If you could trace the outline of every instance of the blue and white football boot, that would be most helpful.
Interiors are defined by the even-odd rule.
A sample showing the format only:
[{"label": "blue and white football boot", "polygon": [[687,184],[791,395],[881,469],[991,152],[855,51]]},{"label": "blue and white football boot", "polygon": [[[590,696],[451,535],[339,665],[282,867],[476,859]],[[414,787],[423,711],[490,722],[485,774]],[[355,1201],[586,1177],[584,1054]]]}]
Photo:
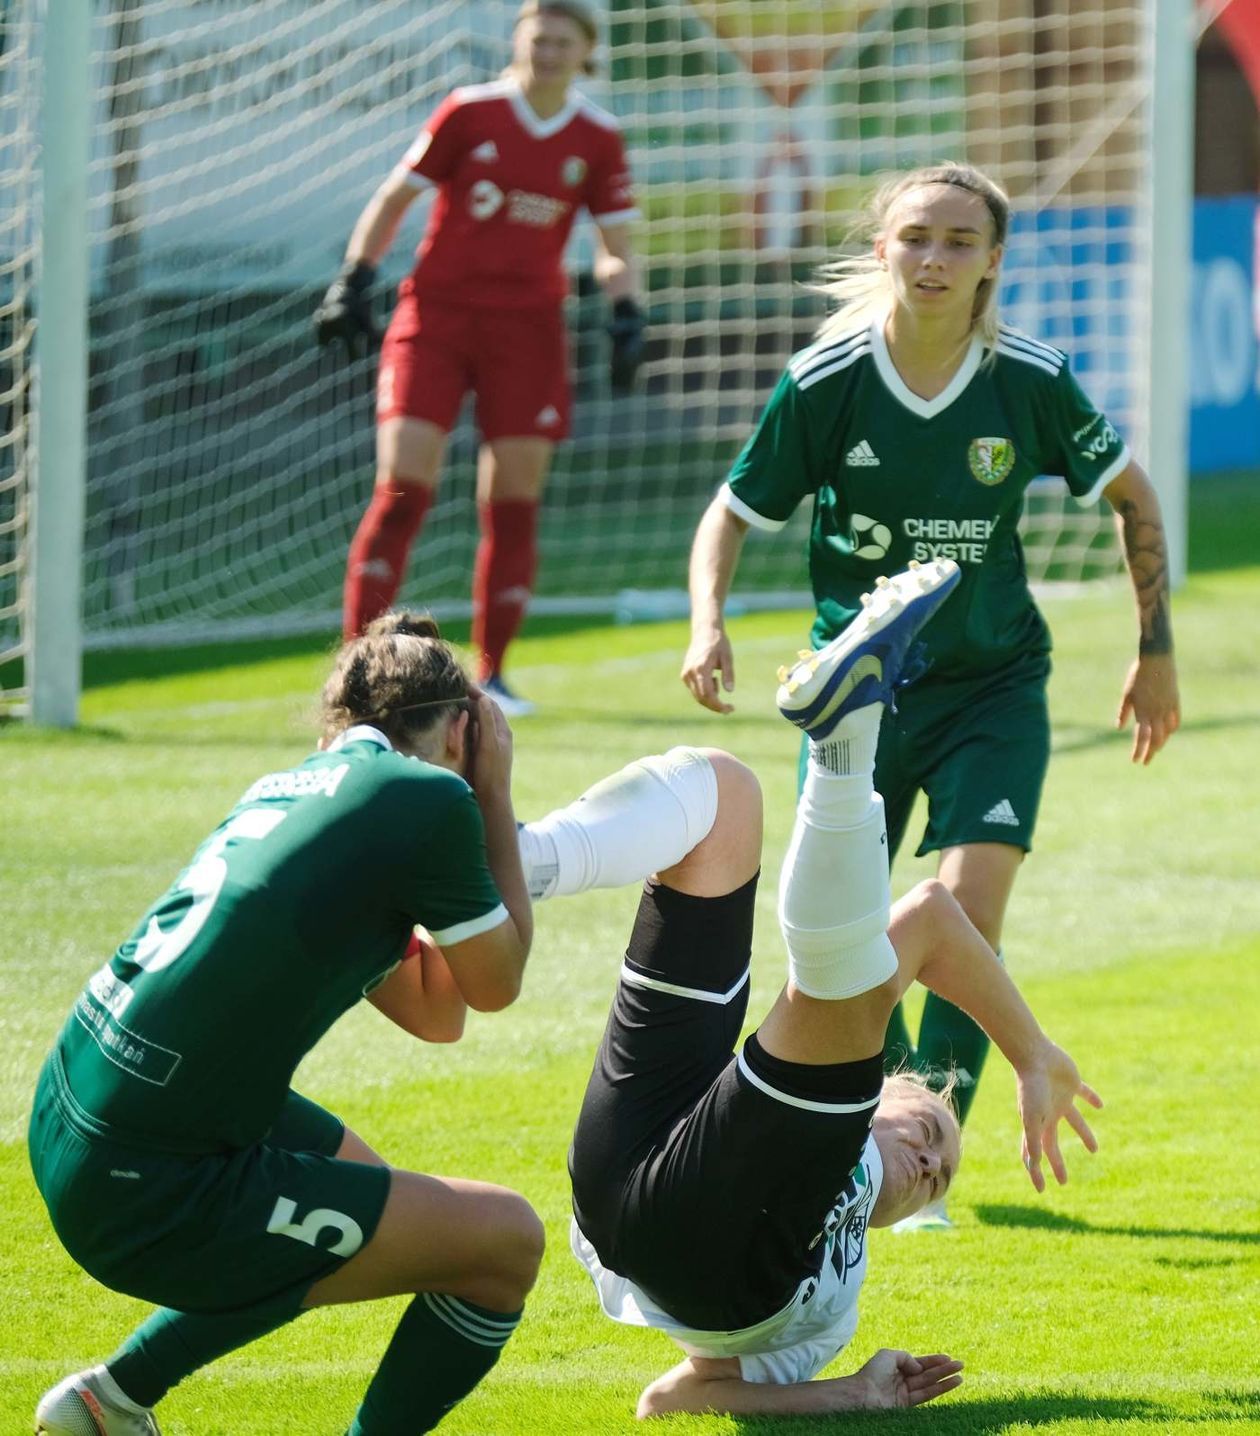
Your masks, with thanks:
[{"label": "blue and white football boot", "polygon": [[151,1411],[137,1407],[124,1398],[103,1366],[66,1377],[42,1397],[36,1410],[34,1430],[37,1436],[162,1436]]},{"label": "blue and white football boot", "polygon": [[907,680],[907,659],[914,637],[961,580],[961,570],[955,561],[944,559],[924,563],[912,562],[908,569],[890,578],[878,578],[873,593],[862,595],[862,610],[839,637],[818,651],[803,653],[794,665],[780,669],[776,700],[780,713],[817,742],[827,738],[846,714],[875,703],[891,704],[895,689]]}]

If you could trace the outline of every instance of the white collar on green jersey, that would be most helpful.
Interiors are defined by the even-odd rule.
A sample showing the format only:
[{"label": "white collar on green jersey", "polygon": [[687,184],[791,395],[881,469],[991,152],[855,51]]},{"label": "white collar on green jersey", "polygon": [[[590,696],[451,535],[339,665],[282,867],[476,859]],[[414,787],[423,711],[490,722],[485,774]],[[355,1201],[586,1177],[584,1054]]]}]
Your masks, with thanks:
[{"label": "white collar on green jersey", "polygon": [[884,331],[884,321],[881,317],[871,325],[871,340],[874,359],[878,373],[892,396],[919,418],[930,419],[942,412],[963,393],[980,367],[984,352],[983,343],[978,337],[974,337],[960,366],[953,378],[942,392],[930,400],[920,397],[907,386],[895,367],[888,349]]},{"label": "white collar on green jersey", "polygon": [[373,726],[366,724],[356,724],[338,734],[328,745],[324,752],[335,752],[347,744],[357,742],[371,742],[386,750],[392,750],[392,744],[385,734]]}]

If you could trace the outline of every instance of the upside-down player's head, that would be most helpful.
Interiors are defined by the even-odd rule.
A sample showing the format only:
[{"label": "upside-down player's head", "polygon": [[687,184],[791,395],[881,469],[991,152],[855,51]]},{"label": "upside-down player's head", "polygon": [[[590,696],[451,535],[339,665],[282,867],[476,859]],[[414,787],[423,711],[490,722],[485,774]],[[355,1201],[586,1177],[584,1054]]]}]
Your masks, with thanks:
[{"label": "upside-down player's head", "polygon": [[944,1196],[958,1168],[961,1152],[961,1135],[958,1120],[947,1099],[930,1088],[916,1073],[901,1073],[886,1078],[872,1129],[884,1168],[883,1182],[870,1224],[886,1227],[920,1210],[930,1202]]}]

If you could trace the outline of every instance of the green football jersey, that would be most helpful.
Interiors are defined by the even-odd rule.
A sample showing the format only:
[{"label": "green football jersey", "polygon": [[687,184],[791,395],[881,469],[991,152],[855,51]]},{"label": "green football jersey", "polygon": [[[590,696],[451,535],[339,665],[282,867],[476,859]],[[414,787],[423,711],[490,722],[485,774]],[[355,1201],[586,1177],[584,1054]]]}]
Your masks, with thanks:
[{"label": "green football jersey", "polygon": [[259,778],[80,995],[60,1035],[59,1048],[71,1092],[107,1134],[161,1150],[202,1152],[244,1146],[265,1137],[286,1095],[295,1067],[333,1023],[398,964],[416,923],[429,928],[438,944],[457,942],[496,927],[508,917],[487,865],[483,821],[474,794],[458,775],[395,751],[377,730],[360,725],[295,768]]},{"label": "green football jersey", "polygon": [[1050,651],[1049,634],[1029,592],[1017,529],[1027,485],[1039,475],[1062,476],[1081,505],[1090,505],[1130,461],[1125,443],[1074,381],[1062,352],[1003,326],[992,359],[977,338],[952,381],[936,399],[924,400],[908,389],[893,364],[878,323],[811,345],[792,358],[722,492],[733,513],[762,530],[780,529],[807,494],[814,498],[808,562],[818,614],[812,637],[819,647],[847,627],[877,575],[904,569],[910,561],[952,557],[963,569],[960,586],[929,622],[922,635],[938,677],[985,673],[1024,654]]}]

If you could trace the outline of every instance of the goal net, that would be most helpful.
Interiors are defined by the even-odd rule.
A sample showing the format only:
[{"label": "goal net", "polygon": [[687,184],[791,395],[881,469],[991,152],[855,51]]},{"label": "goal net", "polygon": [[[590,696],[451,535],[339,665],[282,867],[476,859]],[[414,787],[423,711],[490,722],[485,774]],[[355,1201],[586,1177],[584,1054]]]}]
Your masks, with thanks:
[{"label": "goal net", "polygon": [[[607,387],[606,305],[590,277],[590,233],[574,236],[571,315],[577,398],[573,439],[559,451],[546,497],[536,608],[666,612],[683,586],[690,533],[793,349],[807,343],[823,309],[800,282],[841,244],[852,212],[880,172],[964,156],[1008,187],[1017,207],[1002,291],[1008,320],[1065,349],[1090,393],[1143,453],[1147,202],[1144,153],[1151,24],[1144,3],[1076,0],[974,0],[894,5],[802,0],[603,0],[602,73],[585,88],[622,121],[644,215],[639,235],[650,321],[649,357],[635,395],[615,399]],[[346,548],[373,482],[373,357],[354,364],[314,346],[310,318],[362,206],[451,87],[494,77],[507,60],[515,0],[92,0],[94,120],[90,173],[91,337],[83,624],[88,646],[335,628]],[[38,30],[39,0],[0,3],[0,96],[6,119],[0,150],[0,375],[8,425],[0,460],[0,650],[20,642],[21,519],[28,462],[26,416],[30,139],[6,121],[30,106],[18,42]],[[444,612],[466,610],[475,534],[473,416],[465,412],[402,598]],[[1079,511],[1056,482],[1032,493],[1025,534],[1034,577],[1083,580],[1115,572],[1118,558],[1101,510]],[[777,537],[749,539],[738,588],[753,599],[803,590],[804,512]],[[381,275],[385,292],[406,272],[426,214],[423,199],[410,211]]]},{"label": "goal net", "polygon": [[[32,452],[31,399],[34,279],[38,174],[36,166],[36,64],[32,48],[32,28],[0,5],[0,674],[23,655],[23,620]],[[4,707],[4,685],[0,682],[0,712]]]}]

